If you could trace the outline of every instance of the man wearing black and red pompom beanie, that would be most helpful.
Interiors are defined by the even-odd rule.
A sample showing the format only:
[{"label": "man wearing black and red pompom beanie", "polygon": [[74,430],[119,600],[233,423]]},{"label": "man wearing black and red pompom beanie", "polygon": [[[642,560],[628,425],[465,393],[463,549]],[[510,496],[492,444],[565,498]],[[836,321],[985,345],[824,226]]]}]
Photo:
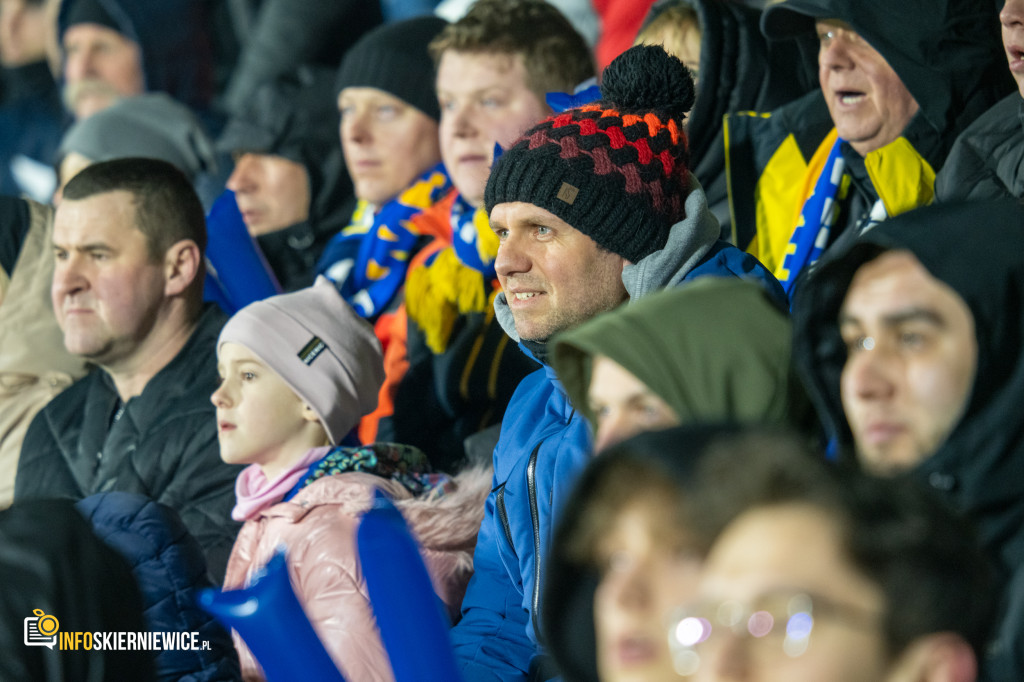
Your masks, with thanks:
[{"label": "man wearing black and red pompom beanie", "polygon": [[756,259],[719,240],[719,224],[708,210],[704,192],[687,168],[688,154],[683,121],[694,101],[693,83],[685,66],[658,46],[637,46],[620,55],[604,72],[601,101],[555,115],[534,126],[495,161],[483,198],[500,245],[494,265],[503,290],[495,300],[496,316],[508,335],[543,366],[521,382],[507,409],[494,455],[494,480],[477,543],[473,577],[462,605],[462,618],[452,632],[457,658],[466,680],[519,680],[548,678],[538,631],[542,569],[558,509],[590,456],[591,437],[587,423],[570,404],[545,360],[548,339],[622,303],[703,275],[745,277],[760,281],[780,303],[786,298],[777,282]]}]

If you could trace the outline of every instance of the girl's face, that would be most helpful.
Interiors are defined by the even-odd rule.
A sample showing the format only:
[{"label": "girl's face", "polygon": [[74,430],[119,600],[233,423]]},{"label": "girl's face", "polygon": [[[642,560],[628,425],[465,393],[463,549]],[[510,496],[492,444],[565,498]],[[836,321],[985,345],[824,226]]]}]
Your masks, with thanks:
[{"label": "girl's face", "polygon": [[674,522],[669,503],[660,499],[635,499],[624,507],[596,548],[596,557],[602,577],[595,593],[594,606],[598,669],[601,682],[656,682],[680,679],[673,666],[668,643],[669,628],[674,610],[694,596],[701,563],[694,544],[688,534]]},{"label": "girl's face", "polygon": [[225,462],[235,464],[258,464],[268,479],[272,480],[311,448],[322,444],[323,434],[316,413],[302,401],[284,380],[247,348],[236,343],[226,342],[218,350],[218,372],[222,381],[220,387],[210,396],[216,410],[221,457]]}]

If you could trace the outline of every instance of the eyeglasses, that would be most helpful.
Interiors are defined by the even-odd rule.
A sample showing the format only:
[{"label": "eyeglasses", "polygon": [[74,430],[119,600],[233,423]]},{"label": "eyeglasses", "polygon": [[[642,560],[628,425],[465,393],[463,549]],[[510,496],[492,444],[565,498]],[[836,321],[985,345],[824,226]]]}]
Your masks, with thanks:
[{"label": "eyeglasses", "polygon": [[791,591],[766,593],[750,604],[731,600],[695,603],[679,610],[672,621],[669,633],[669,644],[676,670],[682,677],[697,673],[702,656],[722,641],[721,635],[727,633],[746,640],[749,653],[762,665],[768,665],[784,656],[796,658],[807,650],[815,623],[830,620],[855,629],[870,631],[880,628],[881,615],[853,605],[840,603],[823,596]]}]

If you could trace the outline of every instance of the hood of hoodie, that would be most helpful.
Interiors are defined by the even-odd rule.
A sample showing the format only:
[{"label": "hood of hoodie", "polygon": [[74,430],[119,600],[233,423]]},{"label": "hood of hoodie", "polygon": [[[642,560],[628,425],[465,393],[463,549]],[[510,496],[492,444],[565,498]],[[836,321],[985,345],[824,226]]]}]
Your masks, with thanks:
[{"label": "hood of hoodie", "polygon": [[761,28],[770,38],[801,37],[813,32],[815,18],[831,18],[846,22],[887,60],[921,108],[908,130],[920,118],[927,124],[907,137],[914,147],[934,168],[938,168],[956,137],[966,126],[1015,87],[1008,73],[999,31],[998,17],[993,3],[974,0],[906,0],[899,2],[888,0],[788,0],[765,9]]},{"label": "hood of hoodie", "polygon": [[316,234],[325,240],[347,225],[353,188],[343,160],[338,133],[340,120],[336,104],[334,85],[334,70],[320,67],[304,66],[257,89],[249,106],[231,118],[217,141],[217,151],[228,154],[243,151],[280,156],[300,164],[306,169],[310,185],[310,205],[308,221]]},{"label": "hood of hoodie", "polygon": [[597,317],[554,338],[551,361],[572,403],[594,424],[587,398],[594,355],[606,356],[629,371],[670,405],[683,423],[706,421],[764,422],[794,424],[810,412],[802,388],[791,370],[791,327],[789,319],[759,284],[737,278],[705,277],[684,285],[655,293],[636,303]]},{"label": "hood of hoodie", "polygon": [[844,414],[840,394],[840,376],[846,360],[846,350],[839,332],[838,314],[857,268],[885,251],[898,249],[911,251],[931,275],[953,289],[967,305],[973,317],[978,348],[977,369],[965,414],[938,451],[911,470],[909,475],[922,479],[977,522],[986,545],[1019,562],[1024,556],[1024,427],[1019,415],[1024,399],[1024,264],[1024,207],[1014,200],[928,206],[896,217],[877,225],[840,252],[828,254],[797,289],[794,304],[794,361],[828,434],[837,441],[844,457],[852,457],[853,438]]},{"label": "hood of hoodie", "polygon": [[722,118],[726,113],[745,110],[770,111],[817,88],[817,40],[809,36],[797,41],[768,42],[759,30],[761,10],[745,4],[715,0],[660,0],[651,7],[641,30],[666,11],[675,8],[689,8],[696,14],[701,34],[699,77],[696,100],[687,121],[687,132],[691,162],[694,166],[694,173],[707,184],[721,172],[724,165],[721,143]]},{"label": "hood of hoodie", "polygon": [[[623,269],[622,280],[631,302],[652,292],[678,283],[706,256],[718,240],[720,229],[718,221],[709,210],[703,188],[691,173],[687,182],[690,189],[684,205],[686,217],[672,226],[665,246],[649,255],[636,264],[629,264]],[[517,343],[521,342],[505,293],[501,292],[493,299],[497,320],[506,333]],[[533,343],[533,355],[543,362],[543,353],[538,354],[540,344]]]},{"label": "hood of hoodie", "polygon": [[[179,101],[198,111],[208,110],[213,93],[213,69],[212,40],[207,4],[201,0],[89,0],[100,5],[117,25],[119,33],[140,45],[146,90],[166,92]],[[58,17],[58,40],[62,43],[64,33],[69,26],[67,22],[75,1],[65,0],[61,5]]]}]

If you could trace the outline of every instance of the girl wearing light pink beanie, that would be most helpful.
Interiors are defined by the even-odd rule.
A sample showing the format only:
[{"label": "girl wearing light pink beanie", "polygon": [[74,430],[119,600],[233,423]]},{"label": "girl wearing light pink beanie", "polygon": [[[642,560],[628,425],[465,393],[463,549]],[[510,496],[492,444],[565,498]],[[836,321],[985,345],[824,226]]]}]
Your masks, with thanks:
[{"label": "girl wearing light pink beanie", "polygon": [[[471,470],[453,479],[433,473],[422,451],[388,442],[361,446],[349,434],[363,415],[374,409],[383,375],[381,348],[370,325],[353,311],[329,281],[320,277],[312,287],[249,304],[227,322],[218,340],[218,369],[223,382],[210,398],[216,407],[222,460],[249,465],[237,478],[234,519],[245,522],[233,547],[223,588],[236,589],[246,586],[281,546],[285,547],[291,582],[310,620],[336,665],[349,680],[393,680],[390,665],[376,626],[358,560],[356,532],[361,514],[371,506],[375,490],[382,490],[394,499],[419,541],[437,593],[455,618],[472,569],[472,554],[490,481],[489,471]],[[258,663],[238,635],[234,635],[246,680],[264,679]]]}]

